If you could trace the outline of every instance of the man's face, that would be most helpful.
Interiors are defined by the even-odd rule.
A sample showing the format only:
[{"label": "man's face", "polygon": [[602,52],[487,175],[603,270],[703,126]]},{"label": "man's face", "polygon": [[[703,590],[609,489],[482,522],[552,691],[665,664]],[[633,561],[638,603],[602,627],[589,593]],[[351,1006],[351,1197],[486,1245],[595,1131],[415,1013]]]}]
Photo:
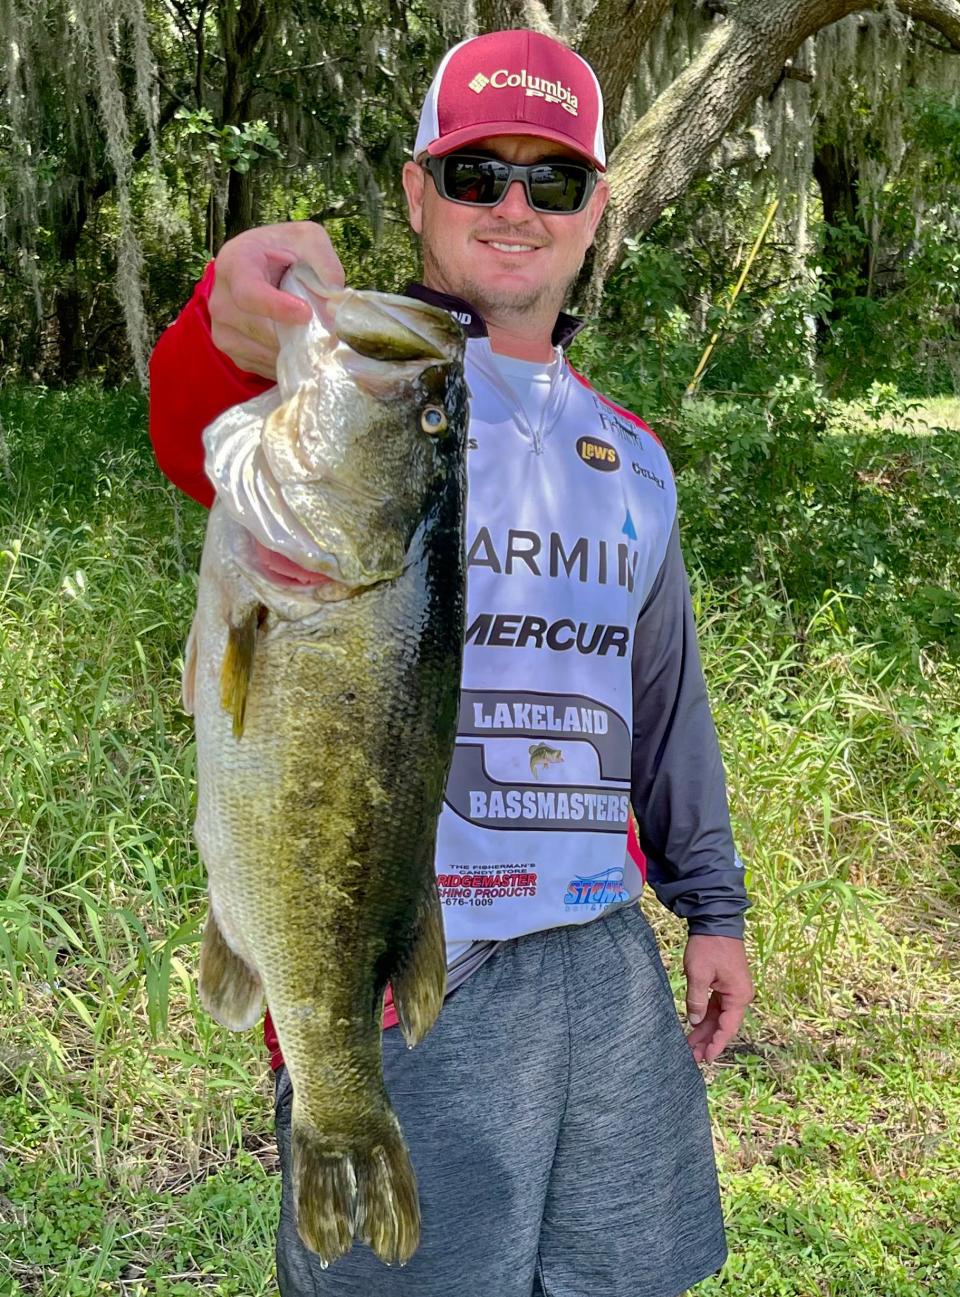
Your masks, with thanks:
[{"label": "man's face", "polygon": [[[583,211],[573,214],[540,213],[529,207],[523,185],[516,180],[497,207],[474,207],[442,199],[430,175],[414,162],[405,164],[403,177],[412,228],[421,236],[426,284],[466,299],[489,320],[545,317],[552,322],[581,266],[610,194],[606,182],[600,179]],[[572,150],[548,140],[527,136],[500,136],[477,140],[469,149],[521,164],[565,157],[582,161]]]}]

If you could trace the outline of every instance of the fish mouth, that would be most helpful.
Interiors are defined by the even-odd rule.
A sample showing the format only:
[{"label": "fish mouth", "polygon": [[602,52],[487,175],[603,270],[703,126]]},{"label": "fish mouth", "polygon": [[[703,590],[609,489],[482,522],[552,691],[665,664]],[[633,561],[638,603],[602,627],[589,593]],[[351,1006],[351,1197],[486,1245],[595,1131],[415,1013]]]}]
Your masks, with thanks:
[{"label": "fish mouth", "polygon": [[333,289],[323,283],[306,263],[297,263],[287,271],[281,284],[282,289],[306,300],[329,332],[337,337],[360,357],[394,364],[450,362],[458,357],[463,348],[463,331],[451,315],[437,307],[403,296],[348,289]]},{"label": "fish mouth", "polygon": [[[280,552],[270,549],[251,535],[252,545],[249,559],[265,578],[276,584],[294,589],[310,589],[321,586],[345,588],[345,584],[336,578],[321,571],[310,570],[298,564]],[[331,590],[325,593],[335,593]]]}]

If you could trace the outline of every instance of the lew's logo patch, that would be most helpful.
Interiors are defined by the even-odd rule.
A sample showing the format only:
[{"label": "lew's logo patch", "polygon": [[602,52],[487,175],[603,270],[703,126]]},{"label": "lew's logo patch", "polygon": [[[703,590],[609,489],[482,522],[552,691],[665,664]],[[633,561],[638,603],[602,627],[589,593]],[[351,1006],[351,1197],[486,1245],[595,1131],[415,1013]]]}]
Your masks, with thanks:
[{"label": "lew's logo patch", "polygon": [[611,472],[620,468],[620,457],[616,448],[608,443],[592,436],[583,436],[576,442],[576,449],[580,458],[591,467],[602,471]]}]

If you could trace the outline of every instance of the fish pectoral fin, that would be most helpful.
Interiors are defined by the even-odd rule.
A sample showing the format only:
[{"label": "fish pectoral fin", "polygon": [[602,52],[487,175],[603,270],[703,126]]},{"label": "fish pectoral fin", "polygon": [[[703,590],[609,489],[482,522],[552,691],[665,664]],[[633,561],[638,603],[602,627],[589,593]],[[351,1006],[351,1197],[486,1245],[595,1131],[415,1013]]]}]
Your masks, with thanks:
[{"label": "fish pectoral fin", "polygon": [[201,946],[199,964],[199,991],[202,1004],[215,1020],[230,1030],[239,1031],[247,1030],[256,1024],[260,1016],[263,1000],[262,984],[256,972],[229,947],[211,910],[208,915]]},{"label": "fish pectoral fin", "polygon": [[424,1037],[438,1016],[446,990],[446,959],[442,915],[436,884],[433,877],[425,894],[414,930],[409,950],[390,977],[393,999],[401,1029],[408,1046],[413,1047]]},{"label": "fish pectoral fin", "polygon": [[220,675],[220,705],[233,716],[233,736],[239,739],[243,734],[248,693],[254,658],[257,632],[267,613],[265,605],[258,605],[250,610],[238,625],[230,624],[228,631],[228,638]]},{"label": "fish pectoral fin", "polygon": [[184,652],[184,668],[182,678],[181,696],[183,709],[189,715],[193,715],[195,710],[196,677],[198,660],[198,639],[197,622],[195,618],[190,630]]}]

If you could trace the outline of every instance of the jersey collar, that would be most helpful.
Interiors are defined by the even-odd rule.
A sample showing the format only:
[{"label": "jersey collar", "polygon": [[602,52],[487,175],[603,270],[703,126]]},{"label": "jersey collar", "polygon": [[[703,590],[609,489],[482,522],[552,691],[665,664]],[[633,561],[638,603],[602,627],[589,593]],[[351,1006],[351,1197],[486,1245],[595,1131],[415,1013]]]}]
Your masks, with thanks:
[{"label": "jersey collar", "polygon": [[[487,328],[481,315],[470,303],[456,296],[435,290],[416,282],[410,282],[404,290],[405,295],[441,308],[453,315],[463,327],[468,338],[487,337]],[[585,322],[561,311],[555,323],[551,340],[553,345],[565,348],[581,330],[585,326]]]}]

